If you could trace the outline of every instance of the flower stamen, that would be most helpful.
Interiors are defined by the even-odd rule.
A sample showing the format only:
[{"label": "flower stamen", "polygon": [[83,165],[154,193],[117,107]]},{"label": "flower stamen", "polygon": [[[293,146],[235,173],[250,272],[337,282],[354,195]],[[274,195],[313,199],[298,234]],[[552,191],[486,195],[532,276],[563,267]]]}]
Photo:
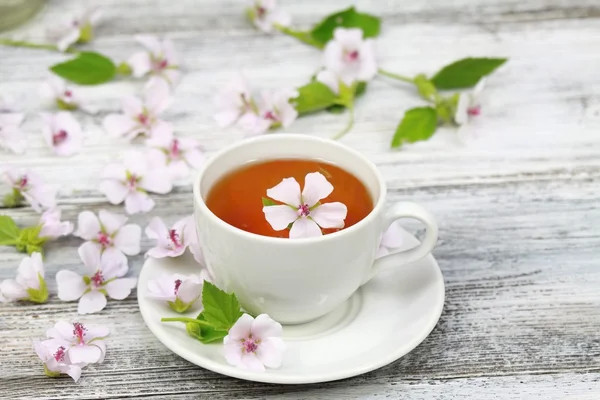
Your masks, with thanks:
[{"label": "flower stamen", "polygon": [[65,349],[63,346],[60,346],[54,355],[54,359],[58,362],[63,362],[66,354]]},{"label": "flower stamen", "polygon": [[170,231],[169,229],[169,238],[175,247],[178,248],[182,246],[182,244],[180,236],[175,229],[171,229]]},{"label": "flower stamen", "polygon": [[176,281],[175,279],[174,294],[177,295],[178,293],[178,291],[182,283],[182,281],[181,279],[177,279]]},{"label": "flower stamen", "polygon": [[54,134],[53,135],[52,139],[53,143],[54,146],[59,145],[64,142],[67,138],[68,137],[68,133],[64,130],[60,130],[60,131]]},{"label": "flower stamen", "polygon": [[477,116],[481,114],[481,107],[480,105],[476,105],[467,109],[467,112],[469,116]]},{"label": "flower stamen", "polygon": [[97,238],[98,243],[104,247],[105,248],[109,247],[113,244],[112,243],[110,236],[103,232],[99,232]]},{"label": "flower stamen", "polygon": [[101,271],[99,269],[90,279],[94,286],[99,287],[104,283],[104,279]]},{"label": "flower stamen", "polygon": [[87,330],[84,325],[78,322],[74,323],[73,324],[74,328],[73,333],[74,336],[77,340],[78,344],[82,344],[85,343],[84,340],[84,335]]},{"label": "flower stamen", "polygon": [[170,148],[171,158],[179,158],[181,150],[179,146],[179,140],[177,139],[173,139]]},{"label": "flower stamen", "polygon": [[308,217],[310,214],[310,207],[307,205],[309,204],[303,204],[298,208],[297,212],[300,217]]},{"label": "flower stamen", "polygon": [[242,351],[248,354],[253,353],[258,349],[258,345],[259,341],[257,339],[256,341],[251,338],[247,338],[249,339],[242,339]]}]

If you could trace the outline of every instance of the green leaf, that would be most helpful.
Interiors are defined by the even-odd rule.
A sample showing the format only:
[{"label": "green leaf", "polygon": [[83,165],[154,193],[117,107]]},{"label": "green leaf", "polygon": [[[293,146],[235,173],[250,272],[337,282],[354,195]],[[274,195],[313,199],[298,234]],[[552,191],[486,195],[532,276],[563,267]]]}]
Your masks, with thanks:
[{"label": "green leaf", "polygon": [[338,27],[353,28],[360,28],[363,32],[363,36],[366,38],[378,36],[380,32],[381,22],[380,18],[369,14],[357,12],[353,6],[345,10],[329,15],[312,29],[311,34],[316,46],[320,48],[324,47],[326,43],[332,39],[334,30]]},{"label": "green leaf", "polygon": [[[200,341],[205,344],[213,342],[222,340],[228,334],[228,330],[220,330],[215,328],[202,325],[196,325],[200,327]],[[206,321],[206,319],[203,312],[198,315],[197,319],[201,321]]]},{"label": "green leaf", "polygon": [[466,58],[448,65],[437,72],[431,80],[438,89],[459,89],[473,87],[478,83],[481,78],[491,73],[497,68],[506,62],[507,58]]},{"label": "green leaf", "polygon": [[430,101],[434,101],[438,92],[436,88],[432,82],[425,77],[422,73],[414,78],[414,82],[420,95],[426,100]]},{"label": "green leaf", "polygon": [[278,203],[274,201],[269,198],[265,197],[262,197],[262,202],[263,206],[270,206],[279,205]]},{"label": "green leaf", "polygon": [[20,230],[12,218],[8,216],[4,215],[0,215],[0,245],[15,245],[17,242],[20,235]]},{"label": "green leaf", "polygon": [[55,65],[49,68],[56,74],[65,79],[81,85],[94,85],[104,83],[112,80],[115,75],[117,67],[110,59],[98,53],[92,52],[81,52],[75,58]]},{"label": "green leaf", "polygon": [[205,281],[203,287],[202,298],[204,309],[202,313],[206,321],[217,329],[229,330],[235,323],[243,313],[241,311],[241,307],[234,293],[229,294],[223,291],[208,281]]},{"label": "green leaf", "polygon": [[38,274],[39,288],[38,290],[30,288],[26,290],[28,296],[28,300],[32,302],[39,303],[43,303],[47,302],[48,296],[48,292],[46,284],[44,279],[39,272]]},{"label": "green leaf", "polygon": [[298,89],[299,95],[293,100],[293,104],[299,114],[305,114],[321,110],[331,106],[335,104],[337,97],[326,84],[316,81],[311,81],[311,82],[299,88]]},{"label": "green leaf", "polygon": [[435,109],[431,107],[420,107],[411,109],[405,112],[404,116],[397,128],[390,147],[394,148],[400,147],[404,142],[412,143],[430,138],[436,130],[437,124],[437,114]]}]

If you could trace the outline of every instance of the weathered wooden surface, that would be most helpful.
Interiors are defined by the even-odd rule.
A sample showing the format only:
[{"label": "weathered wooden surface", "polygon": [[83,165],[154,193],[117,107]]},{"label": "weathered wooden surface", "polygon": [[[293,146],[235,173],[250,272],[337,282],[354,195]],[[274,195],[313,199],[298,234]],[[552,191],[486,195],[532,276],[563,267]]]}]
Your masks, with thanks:
[{"label": "weathered wooden surface", "polygon": [[[445,63],[469,55],[508,56],[512,60],[489,80],[491,98],[484,108],[482,140],[466,147],[458,143],[452,130],[440,130],[433,139],[392,153],[387,147],[402,111],[421,103],[416,95],[399,83],[377,78],[357,105],[356,128],[342,141],[366,153],[381,169],[390,185],[390,200],[418,200],[439,217],[440,242],[434,253],[444,273],[447,291],[445,310],[437,327],[422,345],[404,358],[380,370],[341,382],[304,386],[280,386],[257,384],[224,377],[196,367],[169,352],[146,328],[138,311],[135,295],[123,301],[110,301],[103,312],[81,318],[84,322],[106,324],[112,329],[106,362],[88,367],[77,386],[69,379],[46,379],[31,348],[31,338],[40,337],[55,320],[76,318],[76,303],[62,303],[54,295],[46,305],[14,304],[0,305],[0,398],[219,398],[446,399],[450,398],[495,399],[600,399],[600,168],[600,7],[596,1],[438,0],[423,2],[405,1],[357,1],[358,7],[384,17],[384,30],[377,44],[383,68],[403,73],[432,72]],[[113,0],[104,2],[108,19],[91,47],[121,60],[138,49],[131,35],[148,33],[171,36],[183,55],[187,73],[165,118],[174,122],[178,133],[199,138],[209,153],[241,138],[241,132],[217,129],[211,118],[211,95],[240,67],[257,88],[302,85],[319,65],[320,53],[281,35],[265,36],[253,30],[243,19],[240,1]],[[105,208],[117,211],[95,190],[102,166],[123,150],[124,142],[107,137],[98,125],[104,115],[117,109],[121,95],[138,91],[142,84],[122,81],[82,90],[98,114],[78,115],[87,133],[83,153],[67,160],[53,156],[42,142],[36,92],[48,66],[64,57],[46,51],[0,48],[0,91],[20,95],[27,103],[29,117],[23,128],[29,133],[30,148],[24,157],[0,152],[0,166],[27,166],[43,174],[50,183],[61,187],[59,203],[66,218],[74,222],[79,211]],[[131,218],[144,227],[151,216],[160,215],[170,222],[192,211],[190,187],[184,184],[167,196],[155,196],[157,207],[149,214]],[[77,269],[79,239],[70,236],[47,247],[47,279],[51,293],[56,294],[55,274],[60,268]],[[279,1],[300,25],[307,26],[323,15],[346,6],[348,2],[313,0],[299,2]],[[51,1],[42,15],[13,34],[31,38],[40,37],[43,26],[82,7],[79,1]],[[320,114],[298,120],[288,131],[328,136],[345,126],[345,116]],[[12,277],[22,255],[0,246],[0,279]],[[38,219],[30,208],[2,210],[24,225]],[[137,275],[144,259],[141,255],[130,259],[131,273]]]}]

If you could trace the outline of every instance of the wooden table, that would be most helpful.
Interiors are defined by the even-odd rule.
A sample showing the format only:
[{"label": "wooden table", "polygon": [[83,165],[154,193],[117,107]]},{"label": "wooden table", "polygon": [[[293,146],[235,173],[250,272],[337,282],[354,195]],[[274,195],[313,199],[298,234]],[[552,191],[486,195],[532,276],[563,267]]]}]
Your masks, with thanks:
[{"label": "wooden table", "polygon": [[[511,60],[489,79],[489,99],[483,111],[484,139],[477,145],[461,146],[452,128],[441,129],[432,140],[391,152],[388,147],[393,132],[404,110],[422,104],[417,95],[400,83],[377,77],[357,105],[356,126],[342,141],[361,151],[378,164],[388,183],[391,201],[410,200],[422,203],[438,217],[441,238],[434,254],[444,274],[447,292],[444,313],[431,335],[411,353],[383,369],[344,381],[304,386],[275,386],[235,380],[197,367],[169,352],[147,329],[139,313],[135,293],[123,301],[110,301],[105,311],[79,319],[111,327],[106,362],[88,367],[77,385],[70,379],[46,379],[30,344],[58,319],[77,319],[76,304],[58,301],[54,276],[60,268],[75,270],[81,265],[76,251],[82,240],[71,236],[47,246],[46,276],[52,297],[45,305],[18,303],[0,305],[0,398],[206,398],[451,399],[600,399],[600,95],[600,9],[596,0],[497,0],[357,1],[358,8],[383,17],[383,30],[377,44],[382,68],[406,74],[431,73],[444,64],[466,56],[507,56]],[[121,61],[139,49],[132,36],[141,32],[171,37],[182,54],[187,73],[165,118],[175,123],[178,134],[200,139],[209,154],[243,137],[241,131],[218,129],[212,119],[212,96],[230,77],[236,68],[242,68],[257,89],[304,84],[320,63],[320,52],[283,35],[266,36],[254,30],[244,19],[240,1],[105,0],[107,18],[90,47]],[[102,167],[121,153],[126,142],[107,137],[100,127],[101,118],[117,109],[120,96],[141,91],[141,82],[123,81],[80,89],[98,111],[97,115],[76,114],[87,133],[83,152],[68,159],[53,156],[42,141],[36,92],[51,65],[63,59],[63,55],[45,51],[1,47],[0,52],[0,91],[24,96],[29,114],[23,129],[29,134],[29,149],[24,157],[0,152],[1,166],[31,167],[61,189],[59,203],[67,220],[75,221],[79,211],[106,209],[121,212],[123,207],[110,206],[96,189]],[[144,227],[155,214],[171,222],[193,210],[190,185],[182,185],[166,196],[154,196],[158,204],[151,213],[130,218]],[[298,26],[306,27],[326,14],[347,6],[349,2],[314,0],[298,2],[282,0],[281,5],[292,14]],[[51,1],[44,12],[13,34],[41,40],[44,26],[79,9],[80,1]],[[345,116],[323,113],[299,119],[288,131],[331,137],[346,124]],[[0,246],[0,279],[12,278],[23,255]],[[1,210],[23,225],[36,223],[38,215],[29,207]],[[143,254],[130,259],[131,273],[137,275],[144,261]],[[406,226],[422,235],[417,224]],[[143,251],[151,246],[145,237]]]}]

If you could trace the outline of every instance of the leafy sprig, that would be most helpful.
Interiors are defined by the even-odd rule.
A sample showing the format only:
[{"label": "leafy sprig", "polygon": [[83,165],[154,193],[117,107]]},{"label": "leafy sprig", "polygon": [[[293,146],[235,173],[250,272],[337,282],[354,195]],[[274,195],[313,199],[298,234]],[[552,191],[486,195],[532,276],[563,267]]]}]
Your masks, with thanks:
[{"label": "leafy sprig", "polygon": [[0,215],[0,245],[7,246],[13,246],[20,252],[31,254],[34,252],[38,252],[43,254],[43,246],[47,240],[47,238],[38,236],[42,227],[41,225],[37,225],[23,228],[19,228],[11,217],[4,215]]}]

